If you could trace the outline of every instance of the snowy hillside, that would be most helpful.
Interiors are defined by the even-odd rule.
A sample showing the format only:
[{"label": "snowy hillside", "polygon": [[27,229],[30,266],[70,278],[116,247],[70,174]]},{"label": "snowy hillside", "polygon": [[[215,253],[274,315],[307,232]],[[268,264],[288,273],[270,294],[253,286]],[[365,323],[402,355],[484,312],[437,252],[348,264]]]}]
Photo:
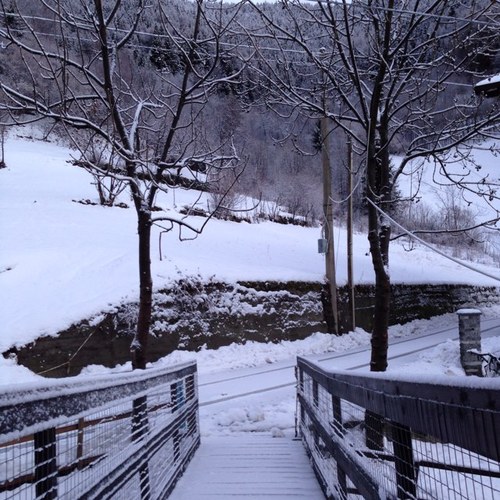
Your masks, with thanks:
[{"label": "snowy hillside", "polygon": [[[434,216],[443,225],[443,218],[449,218],[448,224],[456,223],[458,227],[466,227],[496,219],[500,213],[500,203],[498,199],[498,186],[500,182],[500,173],[498,155],[498,143],[490,139],[473,149],[463,146],[449,152],[446,165],[442,165],[431,158],[414,160],[404,174],[399,178],[397,188],[404,198],[415,200],[409,206],[407,217],[415,222],[417,227],[421,227]],[[491,255],[498,255],[500,251],[500,236],[497,229],[481,228],[476,233],[477,240],[483,242]],[[465,241],[469,240],[461,234],[455,239]],[[400,158],[393,157],[394,165],[400,164]],[[462,251],[466,249],[467,245],[463,245]],[[455,214],[457,220],[452,220]]]},{"label": "snowy hillside", "polygon": [[[398,187],[404,196],[411,197],[415,196],[425,203],[431,198],[436,206],[448,203],[447,197],[454,196],[454,201],[458,206],[470,208],[474,215],[481,219],[486,220],[491,217],[495,210],[500,212],[500,201],[495,199],[488,200],[488,185],[495,187],[500,181],[500,174],[498,154],[498,144],[494,141],[488,141],[470,152],[465,146],[460,149],[451,151],[445,168],[432,159],[420,159],[413,162],[407,174],[400,177]],[[458,189],[451,180],[462,183],[465,189]],[[400,158],[394,156],[394,164],[398,165]],[[463,157],[468,158],[468,163],[464,165]],[[476,192],[482,192],[484,196],[479,196]]]},{"label": "snowy hillside", "polygon": [[[78,200],[97,200],[97,195],[90,176],[82,170],[69,164],[72,152],[58,145],[13,137],[6,143],[6,161],[8,168],[0,170],[0,213],[2,241],[0,248],[0,353],[14,345],[26,344],[41,334],[50,334],[123,300],[136,298],[138,288],[135,213],[132,208],[113,208],[80,204]],[[212,220],[202,235],[193,241],[180,242],[176,233],[172,232],[162,236],[162,261],[159,254],[159,231],[155,232],[152,239],[154,284],[157,288],[182,275],[198,274],[204,277],[214,276],[221,280],[287,280],[322,281],[324,272],[323,256],[317,253],[317,240],[320,236],[320,228],[305,228],[269,223],[251,224]],[[423,248],[407,252],[402,244],[394,243],[391,252],[391,276],[394,283],[460,283],[496,285],[496,281],[463,268]],[[366,236],[360,233],[355,238],[355,283],[369,283],[374,281]],[[189,202],[189,193],[177,189],[156,202],[164,210],[177,210]],[[336,229],[338,282],[346,281],[345,230]],[[200,226],[205,219],[193,216],[189,222]],[[490,273],[500,275],[500,270],[483,268]],[[130,205],[130,201],[125,194],[120,200]]]}]

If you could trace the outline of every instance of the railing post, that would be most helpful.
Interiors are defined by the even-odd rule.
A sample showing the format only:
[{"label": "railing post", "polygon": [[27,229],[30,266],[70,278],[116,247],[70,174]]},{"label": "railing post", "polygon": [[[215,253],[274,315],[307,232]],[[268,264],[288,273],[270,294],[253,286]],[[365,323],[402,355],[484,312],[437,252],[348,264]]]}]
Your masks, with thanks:
[{"label": "railing post", "polygon": [[[142,439],[145,434],[147,434],[149,426],[148,424],[147,405],[147,396],[142,396],[133,400],[132,421],[132,441],[136,442]],[[139,467],[139,473],[141,497],[142,500],[147,500],[151,497],[149,475],[148,457],[146,457]]]},{"label": "railing post", "polygon": [[55,428],[50,428],[34,434],[34,449],[35,471],[35,484],[36,498],[40,500],[51,500],[57,498],[57,476],[58,472],[57,468],[56,447],[56,432]]},{"label": "railing post", "polygon": [[77,426],[77,441],[76,456],[78,469],[82,468],[83,464],[81,460],[83,458],[84,450],[84,434],[85,422],[84,418],[79,418]]},{"label": "railing post", "polygon": [[303,372],[297,363],[294,369],[294,371],[296,382],[296,401],[295,424],[295,439],[298,439],[300,434],[299,429],[304,420],[304,411],[300,402],[299,394],[300,396],[303,392]]},{"label": "railing post", "polygon": [[[194,375],[188,375],[185,380],[185,393],[186,401],[190,401],[194,398],[196,394],[195,379]],[[187,433],[190,437],[195,434],[197,427],[197,413],[195,412],[190,416],[188,417],[187,422]]]},{"label": "railing post", "polygon": [[319,386],[317,381],[313,379],[312,382],[312,390],[313,400],[313,404],[315,408],[318,408],[319,404]]},{"label": "railing post", "polygon": [[140,440],[143,435],[147,433],[148,429],[147,402],[147,396],[142,396],[133,400],[132,423],[132,440],[136,441]]},{"label": "railing post", "polygon": [[[170,387],[172,408],[172,413],[176,412],[185,402],[185,395],[183,389],[183,380],[172,383]],[[179,428],[176,428],[173,433],[174,462],[179,460],[181,454],[180,445],[181,437],[180,433]]]},{"label": "railing post", "polygon": [[461,364],[467,376],[472,375],[482,376],[482,363],[479,357],[473,353],[469,352],[471,350],[481,351],[481,342],[480,319],[481,311],[474,309],[459,309],[457,313],[459,320],[460,357]]},{"label": "railing post", "polygon": [[186,396],[184,389],[184,380],[179,380],[179,381],[172,383],[170,387],[171,399],[172,409],[172,413],[176,411],[185,404]]},{"label": "railing post", "polygon": [[185,386],[186,384],[186,399],[189,400],[194,398],[195,396],[195,380],[194,375],[190,375],[186,377]]},{"label": "railing post", "polygon": [[[318,382],[314,379],[312,379],[312,393],[313,405],[316,411],[319,411],[319,386]],[[313,436],[315,445],[318,450],[319,448],[320,441],[319,439],[319,435],[315,428],[313,430]]]},{"label": "railing post", "polygon": [[[338,397],[333,395],[331,396],[334,430],[341,439],[344,435],[343,423],[342,418],[341,399]],[[346,474],[343,468],[337,463],[337,489],[339,496],[341,500],[347,499],[347,479]]]},{"label": "railing post", "polygon": [[[301,394],[304,394],[304,373],[302,369],[303,368],[299,368],[299,390]],[[303,424],[305,423],[305,411],[302,405],[300,405],[300,423]]]},{"label": "railing post", "polygon": [[366,446],[370,449],[380,451],[382,451],[384,447],[384,419],[378,414],[368,410],[365,410],[365,436]]},{"label": "railing post", "polygon": [[331,396],[332,404],[332,408],[334,428],[335,432],[337,433],[339,437],[343,437],[344,433],[342,415],[341,403],[341,399],[338,397],[333,395]]},{"label": "railing post", "polygon": [[413,454],[411,431],[409,427],[393,422],[391,425],[392,429],[393,445],[394,450],[397,488],[397,499],[412,499],[416,498],[416,473]]}]

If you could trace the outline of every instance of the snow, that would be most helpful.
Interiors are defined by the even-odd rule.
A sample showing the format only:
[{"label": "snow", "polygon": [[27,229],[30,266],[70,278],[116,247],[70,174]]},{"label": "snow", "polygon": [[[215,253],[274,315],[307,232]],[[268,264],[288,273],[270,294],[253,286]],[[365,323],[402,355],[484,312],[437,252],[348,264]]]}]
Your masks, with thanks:
[{"label": "snow", "polygon": [[496,75],[491,76],[484,79],[476,83],[475,86],[476,87],[488,84],[500,82],[500,74],[496,74]]},{"label": "snow", "polygon": [[233,370],[241,368],[255,367],[265,364],[271,364],[301,356],[331,352],[343,351],[368,344],[370,340],[370,335],[361,329],[357,329],[357,331],[348,335],[338,337],[322,333],[315,333],[303,340],[295,341],[282,341],[278,343],[270,343],[248,342],[243,345],[234,343],[228,346],[224,346],[214,350],[210,349],[203,349],[197,353],[186,351],[175,351],[157,363],[173,364],[195,360],[197,360],[199,374],[206,374],[220,371],[222,365],[225,370]]},{"label": "snow", "polygon": [[[424,206],[431,207],[436,215],[441,210],[450,210],[459,209],[468,211],[478,224],[497,218],[500,211],[500,201],[498,197],[497,188],[500,178],[498,167],[498,142],[490,140],[471,148],[470,144],[449,152],[446,159],[446,173],[439,162],[431,158],[414,160],[406,169],[406,173],[400,176],[398,180],[398,189],[403,197],[415,198],[412,210],[418,209],[420,201]],[[482,240],[488,241],[491,248],[498,253],[500,249],[500,239],[496,230],[482,230]],[[402,160],[398,157],[392,157],[396,167]],[[450,179],[462,183],[462,187],[455,186]],[[494,275],[499,276],[498,270]]]},{"label": "snow", "polygon": [[[24,345],[42,335],[50,335],[69,326],[73,322],[92,316],[119,302],[136,298],[138,290],[136,221],[133,208],[113,208],[76,203],[80,200],[98,201],[90,174],[68,163],[73,152],[57,144],[20,138],[12,134],[6,145],[6,160],[8,168],[0,170],[0,206],[2,241],[0,249],[0,353],[15,345]],[[157,289],[181,275],[198,275],[232,282],[238,280],[279,280],[322,281],[324,274],[323,256],[317,253],[317,240],[321,235],[320,229],[268,223],[253,224],[211,220],[200,238],[182,243],[174,232],[162,235],[162,261],[158,252],[159,228],[155,230],[152,239],[152,261],[154,282]],[[402,244],[394,243],[391,255],[391,276],[394,283],[468,283],[482,285],[496,285],[495,281],[447,261],[422,247],[408,253]],[[366,235],[356,233],[354,243],[355,250],[355,283],[373,283],[373,273]],[[156,203],[170,213],[190,202],[194,195],[185,191],[174,190],[159,198]],[[336,228],[338,283],[346,282],[346,233],[342,228]],[[188,221],[199,228],[206,219],[189,216]],[[125,192],[119,200],[131,204]],[[500,274],[497,270],[482,266],[491,273]],[[199,202],[206,207],[206,200],[202,198]]]},{"label": "snow", "polygon": [[458,315],[477,315],[481,314],[481,311],[477,309],[471,308],[463,308],[456,311],[457,316]]},{"label": "snow", "polygon": [[[0,170],[0,220],[2,236],[0,251],[0,351],[32,341],[40,335],[53,334],[75,321],[98,314],[121,301],[134,299],[137,294],[137,251],[135,214],[131,208],[107,208],[74,202],[83,199],[96,200],[96,194],[89,175],[68,163],[72,152],[55,144],[12,138],[7,142],[6,157],[8,168]],[[236,436],[254,442],[256,437],[291,438],[294,433],[296,404],[293,368],[296,356],[306,356],[328,367],[368,372],[370,334],[360,329],[340,337],[317,333],[304,340],[269,344],[250,342],[194,352],[176,351],[150,366],[144,377],[157,369],[193,361],[198,364],[202,442],[227,447],[225,440]],[[199,239],[181,243],[173,232],[162,236],[162,260],[157,250],[158,230],[153,237],[153,274],[156,288],[182,276],[195,275],[222,280],[322,280],[324,272],[323,256],[316,253],[316,241],[321,235],[319,228],[303,228],[270,223],[252,224],[212,220]],[[459,361],[459,341],[447,339],[449,326],[458,324],[456,314],[390,327],[390,366],[385,376],[439,383],[498,388],[500,378],[484,379],[465,377]],[[45,396],[62,391],[68,394],[82,387],[99,387],[111,383],[109,373],[120,373],[120,380],[132,376],[130,363],[110,369],[91,365],[76,378],[49,382],[16,363],[15,359],[0,357],[0,391],[14,399],[24,394]],[[394,243],[391,256],[391,278],[396,283],[464,283],[480,285],[497,285],[494,281],[436,255],[426,248],[417,248],[409,254],[402,245]],[[371,283],[373,275],[366,237],[358,233],[355,237],[355,279],[357,283]],[[481,351],[500,355],[499,317],[500,305],[482,311],[481,321],[498,336],[482,338]],[[189,202],[189,193],[177,191],[160,198],[157,204],[171,213]],[[345,230],[336,228],[339,283],[346,281]],[[401,355],[402,343],[411,338],[416,354],[411,360]],[[191,216],[188,222],[200,226],[205,219]],[[444,332],[437,344],[429,332]],[[500,274],[497,269],[481,266],[492,274]],[[120,201],[131,204],[123,194]],[[176,493],[182,494],[181,483]]]},{"label": "snow", "polygon": [[[89,318],[122,301],[134,299],[137,295],[137,250],[135,213],[132,208],[112,208],[77,203],[81,199],[97,200],[91,176],[69,163],[72,151],[54,143],[28,140],[11,134],[6,145],[6,160],[8,168],[0,170],[0,215],[2,238],[0,249],[0,352],[32,341],[41,335],[51,335],[83,318]],[[154,233],[152,262],[155,287],[161,287],[182,275],[197,275],[232,282],[239,280],[285,280],[322,281],[324,274],[323,256],[317,253],[317,239],[322,235],[319,229],[269,223],[251,224],[212,220],[198,239],[181,242],[173,232],[162,236],[162,260],[157,249],[159,230]],[[216,373],[284,362],[298,356],[369,347],[369,334],[360,329],[346,336],[335,337],[318,333],[302,341],[267,344],[249,343],[224,347],[214,351],[205,348],[198,353],[177,351],[157,363],[161,365],[197,360],[201,377]],[[410,253],[397,241],[391,248],[391,276],[394,283],[465,283],[479,285],[497,285],[495,281],[452,263],[424,248],[417,248]],[[215,417],[217,429],[231,423],[233,429],[282,429],[282,417],[289,420],[293,399],[276,402],[271,398],[260,402],[258,408],[238,408]],[[373,276],[366,235],[355,234],[355,283],[372,283]],[[11,359],[0,356],[0,383],[3,387],[16,383],[37,381],[41,379]],[[462,373],[447,357],[451,349],[448,343],[431,360],[423,359],[420,363],[423,371],[432,366],[444,373]],[[190,202],[191,193],[175,190],[156,200],[158,205],[170,213]],[[336,228],[338,282],[346,282],[345,230]],[[429,322],[391,327],[393,339],[429,328]],[[90,365],[82,376],[91,378],[111,370]],[[189,217],[189,223],[199,226],[206,220],[199,217]],[[128,364],[110,371],[130,371]],[[481,266],[491,273],[500,274],[496,268]],[[119,200],[130,205],[130,201],[124,193]],[[497,344],[488,348],[499,352]],[[206,206],[207,199],[199,201]]]},{"label": "snow", "polygon": [[0,388],[3,392],[5,387],[11,387],[21,383],[29,382],[35,380],[44,380],[44,378],[35,374],[30,370],[22,365],[18,365],[15,357],[9,358],[5,358],[0,355]]},{"label": "snow", "polygon": [[[269,346],[262,347],[261,367],[245,370],[228,370],[232,365],[222,358],[218,368],[220,379],[226,377],[228,382],[217,386],[218,392],[209,392],[205,384],[213,380],[217,380],[214,366],[207,353],[202,352],[194,354],[199,366],[201,387],[200,392],[201,402],[200,417],[202,438],[221,435],[238,435],[242,433],[255,432],[270,434],[280,433],[290,438],[294,433],[296,404],[293,377],[287,387],[281,379],[281,373],[268,372],[262,376],[283,387],[272,391],[253,394],[247,387],[248,398],[234,400],[230,399],[232,387],[239,384],[235,391],[243,391],[242,384],[249,383],[242,377],[246,374],[266,370],[264,363],[269,351]],[[392,378],[427,383],[499,389],[500,378],[488,378],[466,377],[459,361],[460,348],[458,340],[446,340],[437,346],[424,349],[409,359],[404,357],[400,362],[396,356],[390,360],[388,371],[383,374],[373,374],[369,372],[369,336],[360,331],[348,335],[353,343],[358,343],[360,349],[346,349],[344,358],[336,358],[329,362],[322,361],[311,352],[308,356],[326,368],[351,370],[362,358],[365,368],[357,368],[366,376]],[[408,337],[423,336],[420,340],[416,339],[415,345],[426,346],[428,332],[439,330],[443,320],[449,325],[457,322],[455,314],[450,314],[431,320],[418,320],[408,324]],[[500,356],[500,336],[496,336],[482,339],[482,350]],[[342,353],[341,338],[333,337],[327,351]],[[390,328],[390,343],[401,337],[401,324]],[[293,355],[305,341],[296,341],[295,349],[290,352],[290,377],[293,372],[292,365],[296,363]],[[241,367],[247,354],[247,346],[239,346],[238,356]],[[495,307],[487,315],[498,316],[500,307]],[[249,355],[249,366],[253,366],[257,359]],[[209,403],[216,400],[216,395],[221,395],[221,402],[217,404]],[[284,364],[276,362],[276,370]],[[342,363],[341,359],[347,359],[347,363]],[[223,396],[228,397],[227,401],[223,401]],[[177,360],[174,352],[172,360]],[[163,362],[168,362],[168,356]]]},{"label": "snow", "polygon": [[[416,320],[406,324],[391,326],[389,330],[389,370],[381,374],[369,373],[370,334],[360,329],[340,337],[317,333],[306,339],[295,341],[284,341],[274,344],[248,342],[244,345],[235,344],[217,349],[204,349],[198,352],[176,351],[151,365],[156,368],[171,366],[190,361],[196,361],[199,375],[200,405],[200,417],[202,437],[225,435],[233,436],[250,432],[293,436],[294,431],[296,402],[293,370],[297,356],[306,356],[326,368],[363,372],[365,376],[391,378],[428,383],[474,387],[499,388],[500,377],[494,378],[466,377],[459,360],[460,349],[458,340],[450,340],[457,336],[458,320],[454,312],[427,320]],[[500,357],[500,305],[484,309],[481,320],[485,331],[481,344],[481,350]],[[132,369],[129,362],[112,370],[101,366],[90,366],[80,375],[85,378]],[[403,345],[402,352],[420,350],[415,354],[408,357],[401,356],[398,342]],[[245,398],[233,399],[235,395],[248,394]]]}]

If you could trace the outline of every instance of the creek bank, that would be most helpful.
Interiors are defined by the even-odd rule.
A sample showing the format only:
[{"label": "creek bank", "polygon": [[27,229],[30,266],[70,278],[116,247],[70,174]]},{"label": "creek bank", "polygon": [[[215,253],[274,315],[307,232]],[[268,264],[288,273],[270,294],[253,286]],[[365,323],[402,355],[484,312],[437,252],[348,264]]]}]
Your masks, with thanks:
[{"label": "creek bank", "polygon": [[[177,349],[197,350],[203,347],[213,349],[233,343],[244,343],[248,341],[271,342],[302,339],[315,332],[326,332],[321,299],[322,284],[303,282],[253,282],[225,283],[214,280],[204,281],[194,277],[180,280],[154,294],[154,307],[148,358],[153,362]],[[95,364],[112,367],[130,360],[130,345],[134,331],[137,313],[137,303],[123,303],[90,319],[75,324],[53,336],[42,337],[28,345],[10,350],[3,355],[16,355],[19,363],[44,376],[59,377],[77,375],[86,365]],[[462,307],[479,307],[499,303],[499,289],[495,287],[481,287],[466,285],[392,285],[391,324],[402,324],[417,319],[423,319],[457,310]],[[370,332],[373,307],[373,285],[358,285],[356,289],[356,325]],[[339,287],[339,311],[341,319],[347,316],[347,289]]]}]

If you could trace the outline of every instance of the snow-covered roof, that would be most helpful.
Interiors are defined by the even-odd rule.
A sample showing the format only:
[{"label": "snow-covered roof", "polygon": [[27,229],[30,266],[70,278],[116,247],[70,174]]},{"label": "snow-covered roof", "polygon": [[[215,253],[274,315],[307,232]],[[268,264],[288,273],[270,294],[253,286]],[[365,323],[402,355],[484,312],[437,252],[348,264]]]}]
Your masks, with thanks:
[{"label": "snow-covered roof", "polygon": [[500,74],[496,74],[489,77],[480,81],[474,86],[474,90],[476,94],[483,94],[487,97],[491,97],[500,96]]}]

